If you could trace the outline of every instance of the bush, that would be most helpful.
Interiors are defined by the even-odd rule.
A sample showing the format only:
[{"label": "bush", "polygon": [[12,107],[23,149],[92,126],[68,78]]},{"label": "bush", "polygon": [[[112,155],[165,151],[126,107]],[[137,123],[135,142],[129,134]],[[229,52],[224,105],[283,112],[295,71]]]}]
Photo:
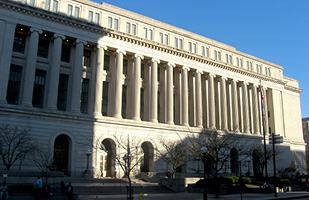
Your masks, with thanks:
[{"label": "bush", "polygon": [[195,187],[198,188],[216,188],[219,184],[219,186],[223,184],[225,184],[229,186],[232,184],[232,180],[230,178],[222,177],[217,177],[217,179],[213,178],[207,179],[202,179],[196,182],[196,183]]},{"label": "bush", "polygon": [[34,186],[31,184],[16,184],[14,185],[9,185],[8,187],[10,192],[13,193],[30,193],[34,192]]},{"label": "bush", "polygon": [[291,180],[287,179],[280,179],[282,185],[285,186],[291,186],[292,184]]},{"label": "bush", "polygon": [[252,183],[252,179],[249,177],[242,177],[242,179],[243,179],[245,184],[249,184]]},{"label": "bush", "polygon": [[240,178],[236,176],[232,176],[230,177],[226,177],[229,178],[232,182],[233,183],[237,183],[239,179]]}]

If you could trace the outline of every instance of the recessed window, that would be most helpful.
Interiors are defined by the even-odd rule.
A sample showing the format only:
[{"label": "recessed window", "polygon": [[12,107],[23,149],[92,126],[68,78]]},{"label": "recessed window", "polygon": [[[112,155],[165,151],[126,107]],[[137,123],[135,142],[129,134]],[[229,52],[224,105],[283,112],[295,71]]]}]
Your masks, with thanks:
[{"label": "recessed window", "polygon": [[45,10],[50,10],[50,1],[52,0],[46,0],[45,3]]},{"label": "recessed window", "polygon": [[181,39],[179,39],[179,48],[182,49],[183,49],[183,40]]},{"label": "recessed window", "polygon": [[163,43],[163,33],[160,33],[160,43]]},{"label": "recessed window", "polygon": [[218,60],[221,61],[221,53],[222,52],[218,51]]},{"label": "recessed window", "polygon": [[80,8],[79,7],[75,7],[75,12],[74,16],[75,18],[79,18]]},{"label": "recessed window", "polygon": [[174,40],[174,44],[175,48],[178,48],[178,38],[175,37]]},{"label": "recessed window", "polygon": [[105,71],[109,71],[110,67],[110,56],[108,55],[104,55],[104,69]]},{"label": "recessed window", "polygon": [[18,32],[15,32],[14,39],[13,50],[14,52],[23,53],[25,52],[26,35],[26,34]]},{"label": "recessed window", "polygon": [[84,49],[83,64],[85,66],[89,68],[90,66],[91,68],[91,50],[87,49]]},{"label": "recessed window", "polygon": [[214,58],[216,61],[218,57],[217,53],[217,50],[214,50]]},{"label": "recessed window", "polygon": [[192,48],[193,53],[196,53],[196,44],[194,42]]},{"label": "recessed window", "polygon": [[61,61],[69,63],[70,62],[71,46],[70,44],[64,43],[63,42],[62,46]]},{"label": "recessed window", "polygon": [[164,42],[167,46],[168,44],[168,34],[165,34],[164,37]]},{"label": "recessed window", "polygon": [[65,111],[66,109],[67,100],[68,86],[68,82],[69,76],[65,74],[60,74],[59,80],[58,93],[57,105],[57,109],[61,111]]},{"label": "recessed window", "polygon": [[203,46],[202,45],[201,50],[202,56],[205,56],[205,47]]},{"label": "recessed window", "polygon": [[34,6],[35,2],[35,0],[30,0],[29,6],[30,4],[30,6]]},{"label": "recessed window", "polygon": [[132,35],[136,35],[137,31],[137,27],[136,24],[132,24]]},{"label": "recessed window", "polygon": [[21,83],[22,71],[22,67],[20,66],[15,65],[11,65],[10,70],[8,85],[7,90],[7,94],[6,99],[9,104],[18,104],[19,100],[19,96]]},{"label": "recessed window", "polygon": [[33,90],[33,96],[32,101],[33,107],[36,107],[43,108],[44,96],[45,89],[46,71],[37,69],[35,74],[35,78]]},{"label": "recessed window", "polygon": [[113,18],[112,17],[108,17],[108,28],[112,28],[113,20]]},{"label": "recessed window", "polygon": [[131,24],[127,22],[126,25],[126,33],[130,34],[131,32]]},{"label": "recessed window", "polygon": [[73,13],[73,6],[69,4],[68,6],[68,10],[67,15],[71,17]]},{"label": "recessed window", "polygon": [[117,30],[119,29],[119,20],[115,18],[114,21],[114,29]]},{"label": "recessed window", "polygon": [[103,116],[107,116],[108,112],[108,99],[109,95],[108,97],[109,93],[109,82],[104,81],[103,84],[103,88],[102,103],[102,114]]},{"label": "recessed window", "polygon": [[37,56],[45,58],[48,58],[49,42],[50,42],[49,39],[42,37],[40,37],[39,42]]},{"label": "recessed window", "polygon": [[99,13],[95,13],[95,19],[94,23],[97,24],[99,24],[100,18],[100,14]]},{"label": "recessed window", "polygon": [[54,0],[53,3],[53,12],[57,12],[58,10],[58,1]]},{"label": "recessed window", "polygon": [[82,79],[81,97],[80,102],[80,112],[82,113],[86,113],[84,114],[88,113],[88,102],[89,86],[89,79]]},{"label": "recessed window", "polygon": [[93,12],[91,11],[89,11],[88,16],[88,22],[92,22],[93,20]]},{"label": "recessed window", "polygon": [[189,41],[188,46],[189,52],[192,52],[192,43],[190,42]]},{"label": "recessed window", "polygon": [[144,28],[144,38],[146,39],[153,40],[153,30],[152,29]]},{"label": "recessed window", "polygon": [[123,59],[123,73],[124,75],[128,75],[128,60],[127,59]]},{"label": "recessed window", "polygon": [[127,118],[127,117],[126,113],[127,114],[126,110],[127,106],[127,85],[123,85],[122,90],[122,118],[125,118],[123,119]]}]

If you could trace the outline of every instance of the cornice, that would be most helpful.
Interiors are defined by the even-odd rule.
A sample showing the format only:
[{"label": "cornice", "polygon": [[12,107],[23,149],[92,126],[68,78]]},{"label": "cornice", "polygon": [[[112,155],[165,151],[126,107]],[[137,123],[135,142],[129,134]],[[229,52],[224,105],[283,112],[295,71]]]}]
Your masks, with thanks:
[{"label": "cornice", "polygon": [[284,89],[294,92],[299,93],[300,94],[303,90],[296,87],[290,86],[286,84],[284,87]]},{"label": "cornice", "polygon": [[83,20],[77,19],[63,15],[59,13],[55,13],[38,8],[29,6],[18,2],[10,1],[4,1],[0,0],[0,7],[29,15],[59,23],[92,32],[110,37],[134,44],[138,45],[158,51],[183,58],[196,62],[209,65],[226,70],[236,73],[254,78],[260,80],[267,81],[286,86],[289,90],[296,91],[302,91],[299,89],[290,87],[285,85],[287,82],[260,74],[248,71],[244,69],[209,58],[198,55],[179,49],[178,49],[149,40],[135,36],[131,35],[118,31],[106,28]]}]

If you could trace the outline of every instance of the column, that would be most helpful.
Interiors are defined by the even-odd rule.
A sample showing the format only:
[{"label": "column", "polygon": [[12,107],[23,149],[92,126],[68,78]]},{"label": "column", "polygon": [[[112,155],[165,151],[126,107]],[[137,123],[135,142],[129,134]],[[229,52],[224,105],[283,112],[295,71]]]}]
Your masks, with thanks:
[{"label": "column", "polygon": [[268,118],[269,120],[268,115],[268,109],[267,94],[267,88],[263,87],[262,91],[263,89],[264,101],[265,102],[264,105],[265,115],[264,122],[263,126],[265,126],[265,135],[268,135],[269,133],[269,123]]},{"label": "column", "polygon": [[239,123],[238,106],[238,102],[237,93],[238,95],[237,88],[237,82],[236,80],[232,80],[232,110],[233,116],[232,114],[233,118],[233,131],[235,132],[239,132]]},{"label": "column", "polygon": [[248,133],[250,133],[249,129],[250,131],[249,117],[249,113],[248,96],[248,91],[247,87],[248,83],[247,82],[243,82],[242,84],[243,98],[243,117],[244,123],[243,121],[244,125],[244,133],[250,134]]},{"label": "column", "polygon": [[122,50],[117,49],[116,53],[116,64],[115,83],[115,92],[114,117],[117,118],[122,118],[121,114],[122,104],[122,91],[123,73],[123,55],[126,55],[126,52]]},{"label": "column", "polygon": [[65,40],[65,36],[64,35],[54,34],[54,39],[52,56],[51,61],[50,70],[50,74],[48,90],[49,91],[48,95],[47,104],[47,108],[51,110],[56,110],[57,108],[57,101],[58,89],[59,79],[60,69],[61,57],[62,41]]},{"label": "column", "polygon": [[75,43],[76,43],[75,53],[74,58],[73,75],[72,79],[73,79],[72,89],[71,106],[71,112],[74,112],[79,113],[80,111],[80,105],[81,89],[82,71],[83,63],[83,59],[84,45],[88,44],[86,43],[88,42],[78,39],[77,39]]},{"label": "column", "polygon": [[209,128],[212,129],[216,129],[215,122],[215,96],[214,81],[215,75],[213,74],[209,74],[209,105]]},{"label": "column", "polygon": [[103,77],[104,59],[104,52],[107,48],[106,46],[102,45],[97,45],[97,58],[95,70],[95,76],[94,95],[94,115],[102,116],[102,101],[103,83]]},{"label": "column", "polygon": [[188,121],[188,74],[189,68],[187,67],[182,67],[182,100],[182,125],[187,126],[189,126]]},{"label": "column", "polygon": [[135,54],[134,59],[134,78],[133,99],[134,97],[133,104],[133,119],[139,121],[141,120],[140,115],[140,104],[141,96],[140,98],[141,82],[141,59],[143,59],[145,58],[141,55]]},{"label": "column", "polygon": [[220,81],[221,91],[221,129],[224,130],[228,130],[227,121],[227,105],[226,88],[226,84],[227,78],[225,77],[221,77]]},{"label": "column", "polygon": [[173,100],[174,95],[173,88],[173,69],[175,66],[176,65],[172,63],[168,63],[167,66],[167,123],[173,125],[174,123],[174,111]]},{"label": "column", "polygon": [[1,55],[0,60],[0,72],[1,76],[0,83],[0,103],[7,103],[6,98],[8,83],[10,71],[10,67],[13,47],[14,39],[16,24],[7,22],[5,24],[4,32],[2,40],[3,42],[0,48]]},{"label": "column", "polygon": [[42,30],[31,28],[30,31],[31,32],[29,44],[26,61],[25,77],[22,100],[22,105],[29,107],[33,106],[32,105],[32,100],[33,90],[35,75],[37,58],[37,54],[39,38],[39,35],[42,34]]},{"label": "column", "polygon": [[196,84],[195,83],[196,93],[196,126],[200,128],[204,127],[203,126],[203,116],[202,99],[202,87],[201,74],[203,74],[203,72],[199,70],[196,70],[195,78]]},{"label": "column", "polygon": [[153,122],[157,123],[158,122],[157,111],[158,107],[157,109],[158,103],[157,104],[158,88],[158,76],[157,78],[158,64],[161,62],[157,59],[153,58],[151,61],[151,91],[150,108],[150,121]]},{"label": "column", "polygon": [[253,105],[253,118],[254,130],[254,134],[260,134],[260,123],[259,123],[260,121],[258,109],[258,102],[257,89],[257,85],[254,84],[252,87],[252,93],[253,103],[252,101]]}]

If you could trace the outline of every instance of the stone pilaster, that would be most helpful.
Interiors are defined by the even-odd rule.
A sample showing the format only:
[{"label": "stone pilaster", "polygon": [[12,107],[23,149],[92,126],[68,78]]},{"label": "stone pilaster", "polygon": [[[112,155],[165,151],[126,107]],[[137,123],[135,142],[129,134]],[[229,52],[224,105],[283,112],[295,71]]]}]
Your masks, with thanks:
[{"label": "stone pilaster", "polygon": [[158,107],[158,101],[157,103],[158,97],[157,99],[158,93],[158,79],[157,75],[158,69],[158,64],[161,62],[157,59],[154,59],[154,57],[151,61],[151,89],[150,114],[150,121],[153,122],[157,123],[158,121],[157,113]]},{"label": "stone pilaster", "polygon": [[209,74],[208,78],[209,78],[209,109],[209,128],[212,129],[216,129],[215,122],[215,90],[214,81],[215,75],[213,74]]},{"label": "stone pilaster", "polygon": [[167,123],[173,125],[174,123],[174,112],[173,99],[174,95],[173,88],[173,69],[175,66],[176,65],[172,63],[168,63],[167,66],[167,100]]},{"label": "stone pilaster", "polygon": [[182,100],[182,125],[187,126],[189,126],[188,121],[188,74],[189,68],[187,67],[182,67]]},{"label": "stone pilaster", "polygon": [[141,77],[141,59],[143,59],[145,58],[141,55],[135,54],[134,59],[134,83],[133,94],[134,92],[133,99],[134,97],[133,104],[133,119],[139,121],[141,120],[140,115],[140,99]]},{"label": "stone pilaster", "polygon": [[203,117],[202,100],[202,87],[201,74],[203,74],[203,72],[199,70],[197,70],[195,76],[196,85],[195,83],[196,93],[196,126],[202,128],[203,126]]}]

